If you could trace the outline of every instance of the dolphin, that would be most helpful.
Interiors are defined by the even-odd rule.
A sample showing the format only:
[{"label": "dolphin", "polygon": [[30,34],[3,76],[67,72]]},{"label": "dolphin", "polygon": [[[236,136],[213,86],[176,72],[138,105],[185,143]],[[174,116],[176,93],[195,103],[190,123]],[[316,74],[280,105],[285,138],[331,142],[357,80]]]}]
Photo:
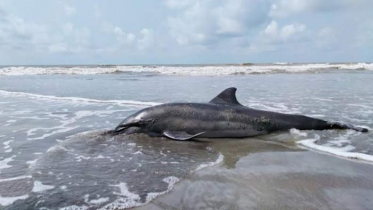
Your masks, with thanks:
[{"label": "dolphin", "polygon": [[368,132],[368,129],[338,122],[330,122],[323,120],[300,115],[288,114],[253,109],[242,105],[237,101],[236,94],[236,88],[232,87],[223,91],[207,103],[167,103],[146,108],[139,111],[129,116],[120,123],[114,130],[110,131],[111,134],[123,134],[143,133],[153,137],[166,137],[175,140],[189,140],[197,137],[208,138],[241,138],[258,136],[280,131],[285,131],[293,128],[303,130],[350,129],[361,132]]}]

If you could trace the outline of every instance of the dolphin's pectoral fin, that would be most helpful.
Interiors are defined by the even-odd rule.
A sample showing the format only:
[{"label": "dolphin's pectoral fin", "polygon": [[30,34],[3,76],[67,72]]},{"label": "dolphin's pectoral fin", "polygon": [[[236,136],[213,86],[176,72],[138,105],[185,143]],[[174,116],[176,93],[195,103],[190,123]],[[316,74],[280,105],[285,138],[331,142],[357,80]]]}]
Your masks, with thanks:
[{"label": "dolphin's pectoral fin", "polygon": [[225,90],[218,95],[209,102],[210,103],[216,104],[229,105],[237,105],[242,106],[237,100],[236,95],[236,93],[235,95],[237,89],[234,87],[232,87]]},{"label": "dolphin's pectoral fin", "polygon": [[198,136],[206,132],[202,132],[192,135],[184,131],[165,131],[164,130],[163,135],[171,139],[176,140],[182,141],[189,140]]}]

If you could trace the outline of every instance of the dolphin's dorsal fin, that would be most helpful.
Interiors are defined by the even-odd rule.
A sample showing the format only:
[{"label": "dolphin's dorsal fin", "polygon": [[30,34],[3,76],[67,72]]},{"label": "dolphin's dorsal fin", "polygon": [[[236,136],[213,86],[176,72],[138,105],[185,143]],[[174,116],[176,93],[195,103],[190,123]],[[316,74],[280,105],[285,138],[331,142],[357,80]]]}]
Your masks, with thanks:
[{"label": "dolphin's dorsal fin", "polygon": [[233,87],[229,88],[227,88],[227,89],[223,91],[210,101],[209,103],[217,104],[228,105],[238,105],[243,106],[237,101],[236,94],[235,95],[237,88]]}]

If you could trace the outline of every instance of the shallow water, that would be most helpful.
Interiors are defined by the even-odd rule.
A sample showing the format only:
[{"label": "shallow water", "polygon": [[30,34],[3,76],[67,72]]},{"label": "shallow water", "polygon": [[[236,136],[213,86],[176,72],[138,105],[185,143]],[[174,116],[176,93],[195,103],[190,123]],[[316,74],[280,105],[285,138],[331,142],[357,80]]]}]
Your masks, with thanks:
[{"label": "shallow water", "polygon": [[[177,181],[190,176],[194,171],[221,161],[229,168],[234,166],[238,160],[260,149],[246,145],[244,140],[217,140],[210,142],[177,142],[162,138],[152,139],[142,135],[112,137],[101,135],[103,131],[114,127],[129,114],[147,106],[174,101],[207,102],[225,88],[234,86],[238,88],[237,95],[239,101],[244,105],[259,109],[288,113],[297,113],[334,121],[339,121],[373,128],[373,72],[365,70],[334,70],[318,73],[284,74],[259,74],[216,76],[183,76],[156,74],[151,72],[103,74],[66,74],[0,76],[0,205],[8,209],[48,208],[93,209],[137,206],[150,201],[153,198],[170,190]],[[373,152],[373,134],[350,131],[293,131],[265,136],[258,139],[268,142],[278,142],[294,147],[298,144],[335,155],[371,160]]]}]

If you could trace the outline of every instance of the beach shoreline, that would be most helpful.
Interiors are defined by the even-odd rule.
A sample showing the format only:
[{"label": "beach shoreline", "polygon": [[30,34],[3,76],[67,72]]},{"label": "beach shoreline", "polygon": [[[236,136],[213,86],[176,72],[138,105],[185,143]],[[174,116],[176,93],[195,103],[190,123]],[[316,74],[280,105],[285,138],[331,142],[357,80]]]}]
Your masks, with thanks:
[{"label": "beach shoreline", "polygon": [[[0,195],[1,209],[57,208],[118,209],[139,206],[144,209],[160,208],[167,209],[248,209],[276,209],[278,203],[284,209],[370,209],[372,193],[372,164],[353,159],[346,160],[339,157],[370,157],[373,153],[372,132],[362,133],[347,130],[307,131],[292,130],[253,138],[241,139],[202,139],[209,142],[180,142],[143,136],[119,136],[114,139],[96,134],[104,129],[113,129],[126,117],[147,106],[175,101],[204,103],[210,100],[224,88],[236,86],[238,101],[243,105],[255,109],[291,114],[300,114],[316,118],[353,124],[373,128],[372,79],[372,71],[345,71],[333,70],[328,73],[312,74],[270,74],[214,77],[208,76],[176,76],[134,73],[128,74],[70,75],[63,74],[43,75],[0,76],[0,101],[2,125],[0,137]],[[308,146],[307,150],[315,150],[319,153],[302,150],[302,142]],[[327,156],[321,152],[333,153]]]},{"label": "beach shoreline", "polygon": [[232,166],[232,161],[226,159],[220,164],[198,171],[175,185],[172,191],[155,199],[148,204],[137,209],[243,209],[370,209],[373,204],[373,167],[370,163],[352,161],[310,151],[296,149],[254,140],[246,145],[256,147],[257,151],[241,157]]}]

